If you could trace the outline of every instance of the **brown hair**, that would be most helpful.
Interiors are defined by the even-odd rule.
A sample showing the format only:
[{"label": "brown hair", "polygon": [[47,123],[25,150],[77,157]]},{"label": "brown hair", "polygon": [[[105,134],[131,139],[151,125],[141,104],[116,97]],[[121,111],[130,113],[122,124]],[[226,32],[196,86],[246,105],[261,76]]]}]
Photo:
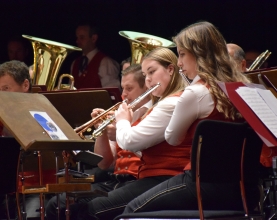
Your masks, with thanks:
[{"label": "brown hair", "polygon": [[183,48],[187,50],[196,57],[198,75],[203,81],[209,85],[209,89],[214,100],[218,111],[224,113],[225,117],[233,119],[237,117],[238,113],[234,106],[230,102],[222,90],[218,87],[217,83],[218,81],[227,82],[235,82],[239,81],[244,82],[249,82],[249,80],[239,72],[237,70],[235,64],[231,59],[228,53],[225,40],[221,34],[214,25],[208,22],[199,22],[189,26],[181,31],[178,35],[173,38],[173,40],[179,48]]}]

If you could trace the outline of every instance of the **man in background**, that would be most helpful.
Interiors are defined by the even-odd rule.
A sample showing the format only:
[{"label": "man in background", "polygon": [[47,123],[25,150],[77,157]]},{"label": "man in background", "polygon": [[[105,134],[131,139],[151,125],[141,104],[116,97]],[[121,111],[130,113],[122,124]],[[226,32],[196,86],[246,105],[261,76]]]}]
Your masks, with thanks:
[{"label": "man in background", "polygon": [[228,46],[227,47],[229,55],[236,61],[238,69],[241,72],[245,72],[247,71],[246,67],[246,63],[245,54],[242,48],[235,44],[230,43],[226,45]]},{"label": "man in background", "polygon": [[74,77],[74,84],[77,89],[86,88],[116,87],[120,88],[119,71],[119,64],[112,59],[108,57],[97,48],[98,32],[95,27],[88,23],[84,23],[79,25],[76,30],[76,40],[77,46],[82,49],[82,56],[73,61],[71,68],[71,73]]},{"label": "man in background", "polygon": [[20,36],[16,37],[14,37],[9,39],[7,46],[7,50],[9,61],[13,60],[17,60],[23,62],[27,65],[31,65],[32,64],[32,60],[30,59],[29,44],[31,45],[27,40]]}]

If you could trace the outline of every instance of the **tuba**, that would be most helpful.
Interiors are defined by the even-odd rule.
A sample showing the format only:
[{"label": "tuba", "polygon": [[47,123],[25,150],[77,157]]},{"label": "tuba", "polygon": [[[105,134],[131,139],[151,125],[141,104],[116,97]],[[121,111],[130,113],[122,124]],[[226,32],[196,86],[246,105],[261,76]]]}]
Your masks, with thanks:
[{"label": "tuba", "polygon": [[136,64],[141,63],[142,59],[147,53],[156,48],[159,47],[173,48],[176,47],[175,43],[166,39],[161,38],[156,36],[138,32],[128,31],[120,31],[119,34],[123,37],[127,38],[130,44],[131,48],[131,64]]},{"label": "tuba", "polygon": [[81,51],[81,48],[48,40],[26,35],[22,35],[23,37],[28,39],[31,41],[34,52],[34,63],[32,80],[32,84],[37,85],[46,85],[48,91],[54,89],[55,84],[58,73],[62,63],[67,55],[69,51]]},{"label": "tuba", "polygon": [[[59,78],[59,80],[56,88],[54,88],[55,91],[60,90],[76,90],[76,88],[74,86],[74,77],[70,74],[62,74]],[[69,80],[69,84],[62,84],[63,77],[64,78],[68,78]]]}]

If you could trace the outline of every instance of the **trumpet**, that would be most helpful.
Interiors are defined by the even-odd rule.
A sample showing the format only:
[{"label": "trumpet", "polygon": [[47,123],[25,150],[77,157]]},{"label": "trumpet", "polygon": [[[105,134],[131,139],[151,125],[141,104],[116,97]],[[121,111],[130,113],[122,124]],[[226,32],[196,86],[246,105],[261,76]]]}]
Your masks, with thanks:
[{"label": "trumpet", "polygon": [[261,53],[251,65],[248,69],[248,71],[251,71],[259,69],[262,65],[268,58],[271,54],[271,52],[267,50],[265,52]]},{"label": "trumpet", "polygon": [[[92,135],[93,138],[96,138],[102,135],[103,132],[109,124],[111,124],[114,120],[115,122],[115,115],[111,116],[113,117],[108,118],[95,130],[94,131]],[[134,100],[134,101],[129,104],[128,108],[131,109],[133,108],[140,102],[145,98],[157,88],[160,86],[160,83],[157,83],[157,84],[149,89],[144,93]]]},{"label": "trumpet", "polygon": [[107,110],[103,112],[96,117],[95,117],[91,120],[80,126],[74,129],[74,130],[81,138],[85,140],[87,138],[84,136],[84,132],[89,132],[91,131],[91,127],[95,125],[98,120],[104,120],[106,118],[110,111],[114,111],[114,110],[118,109],[119,105],[123,103],[123,102],[127,102],[127,99],[126,99],[123,101],[118,103],[111,107]]}]

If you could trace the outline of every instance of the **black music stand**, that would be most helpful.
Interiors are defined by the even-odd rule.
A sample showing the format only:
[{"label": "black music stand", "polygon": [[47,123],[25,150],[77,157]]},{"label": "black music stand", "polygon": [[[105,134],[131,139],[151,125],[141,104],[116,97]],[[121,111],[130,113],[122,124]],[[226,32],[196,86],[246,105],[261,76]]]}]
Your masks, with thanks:
[{"label": "black music stand", "polygon": [[[105,90],[101,90],[90,89],[86,90],[67,90],[43,92],[42,93],[55,107],[66,120],[73,128],[82,124],[83,124],[91,119],[91,115],[92,109],[96,108],[109,109],[112,105],[112,101],[110,97],[110,93]],[[101,161],[95,158],[92,152],[79,152],[75,157],[76,161],[80,161],[95,167]],[[117,88],[111,88],[114,89],[119,89]]]},{"label": "black music stand", "polygon": [[57,91],[41,92],[52,104],[59,112],[71,126],[73,128],[81,125],[90,120],[91,120],[91,115],[92,109],[97,108],[107,109],[111,107],[113,103],[108,92],[105,90],[92,90],[86,91],[70,90],[65,91]]}]

